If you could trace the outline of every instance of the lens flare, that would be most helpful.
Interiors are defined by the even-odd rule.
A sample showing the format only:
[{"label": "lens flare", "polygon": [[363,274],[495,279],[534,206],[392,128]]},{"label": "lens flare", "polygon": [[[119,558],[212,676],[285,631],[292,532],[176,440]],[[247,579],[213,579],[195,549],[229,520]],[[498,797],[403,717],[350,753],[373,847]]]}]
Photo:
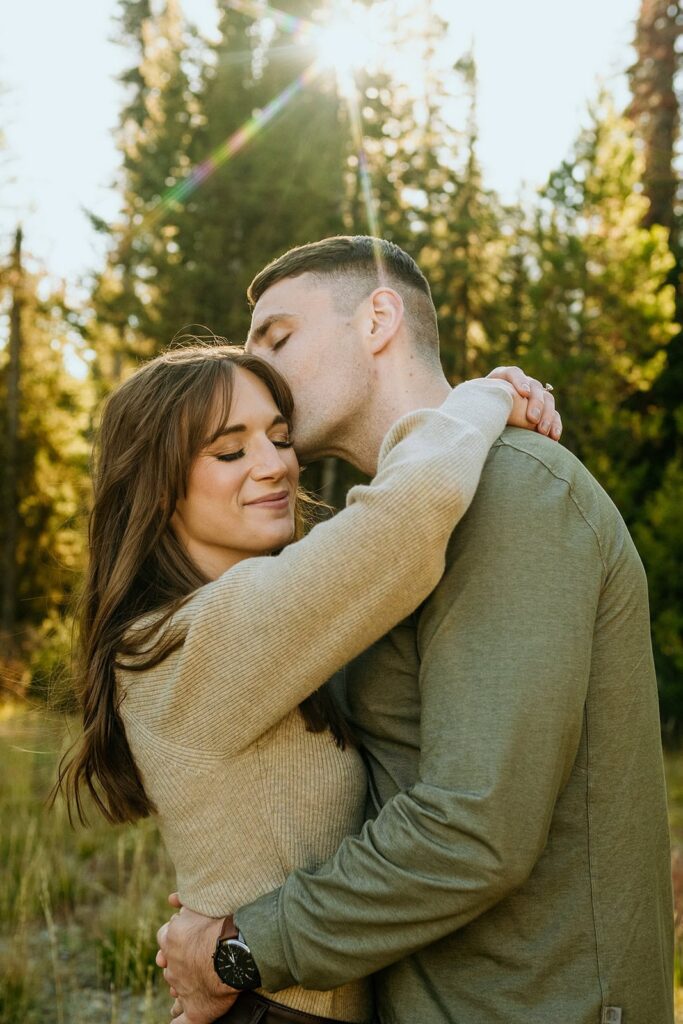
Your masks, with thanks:
[{"label": "lens flare", "polygon": [[242,126],[217,147],[209,157],[197,166],[181,181],[167,190],[147,214],[144,223],[148,226],[163,216],[165,212],[176,204],[184,202],[196,189],[220,167],[233,157],[283,111],[296,95],[314,80],[320,70],[319,64],[315,63],[311,65],[264,108],[253,116]]},{"label": "lens flare", "polygon": [[[356,80],[359,72],[373,70],[388,63],[386,51],[388,4],[380,2],[367,7],[355,0],[338,0],[325,21],[315,21],[286,13],[259,0],[227,0],[230,8],[259,22],[270,21],[273,35],[284,34],[291,38],[286,50],[301,48],[301,52],[311,51],[315,58],[306,69],[263,109],[252,116],[182,180],[167,190],[149,210],[138,229],[151,226],[170,209],[182,203],[217,170],[237,154],[286,108],[299,93],[325,72],[334,73],[339,93],[347,105],[358,166],[358,176],[369,233],[376,237],[379,233],[379,216],[374,196],[363,127],[362,105]],[[278,46],[271,46],[268,52],[277,60]],[[383,270],[379,251],[376,255],[380,276]]]}]

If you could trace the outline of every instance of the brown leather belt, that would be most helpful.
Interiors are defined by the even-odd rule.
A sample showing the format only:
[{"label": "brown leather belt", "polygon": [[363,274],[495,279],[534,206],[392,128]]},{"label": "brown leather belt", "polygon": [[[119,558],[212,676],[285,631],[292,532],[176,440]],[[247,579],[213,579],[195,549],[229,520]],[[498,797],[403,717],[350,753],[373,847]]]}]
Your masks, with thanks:
[{"label": "brown leather belt", "polygon": [[241,994],[229,1012],[218,1019],[214,1024],[345,1024],[330,1018],[314,1015],[285,1006],[267,999],[254,992],[247,991]]}]

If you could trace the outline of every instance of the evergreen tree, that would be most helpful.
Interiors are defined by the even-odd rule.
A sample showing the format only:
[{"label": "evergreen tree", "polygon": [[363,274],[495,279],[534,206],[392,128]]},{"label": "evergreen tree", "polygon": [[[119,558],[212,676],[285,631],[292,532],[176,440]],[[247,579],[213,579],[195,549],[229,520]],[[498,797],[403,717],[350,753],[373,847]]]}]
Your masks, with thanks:
[{"label": "evergreen tree", "polygon": [[[675,457],[667,465],[661,485],[646,498],[643,509],[634,528],[635,541],[646,565],[650,592],[655,656],[660,693],[660,702],[664,734],[669,740],[680,739],[683,728],[683,575],[680,570],[683,563],[683,520],[680,513],[683,503],[683,464],[680,457]],[[679,431],[683,431],[683,416],[679,416]]]},{"label": "evergreen tree", "polygon": [[453,192],[453,180],[461,153],[461,137],[444,112],[455,90],[453,70],[444,61],[439,44],[448,26],[435,12],[433,3],[427,2],[410,16],[401,16],[401,11],[388,9],[384,29],[387,35],[387,51],[399,50],[407,38],[413,42],[414,60],[420,62],[424,90],[416,90],[415,83],[401,80],[401,67],[356,75],[357,87],[346,99],[352,126],[349,200],[347,218],[350,231],[366,234],[375,224],[380,234],[407,249],[414,256],[430,239],[432,226],[439,224]]},{"label": "evergreen tree", "polygon": [[[225,293],[231,290],[236,261],[240,263],[238,214],[233,224],[230,212],[239,208],[239,180],[227,188],[224,174],[218,170],[221,144],[228,150],[228,141],[251,114],[253,101],[250,84],[253,45],[249,32],[252,20],[227,6],[222,9],[220,25],[220,42],[206,52],[196,99],[197,111],[193,121],[193,130],[186,151],[188,166],[185,182],[159,212],[158,225],[163,232],[173,231],[174,264],[166,268],[167,286],[155,289],[156,345],[162,348],[183,325],[201,323],[220,333],[228,329],[225,313]],[[195,174],[196,185],[189,175],[192,167],[205,169],[206,177],[199,170]],[[245,306],[242,294],[237,300]],[[234,249],[228,256],[227,247]]]},{"label": "evergreen tree", "polygon": [[120,42],[134,53],[134,65],[120,77],[126,91],[126,101],[121,113],[118,136],[122,160],[120,175],[122,206],[120,217],[110,226],[94,218],[95,227],[111,236],[107,265],[97,279],[92,300],[98,321],[84,323],[84,332],[99,355],[96,370],[105,389],[120,377],[125,363],[140,355],[147,355],[169,342],[168,328],[160,314],[166,294],[173,293],[179,260],[174,205],[162,199],[190,171],[189,147],[196,114],[189,79],[189,53],[191,41],[177,0],[168,0],[157,14],[148,0],[120,0]]},{"label": "evergreen tree", "polygon": [[[235,341],[242,342],[250,319],[244,296],[248,283],[265,262],[291,247],[343,229],[345,139],[340,120],[339,104],[331,82],[320,78],[303,83],[314,56],[310,48],[296,44],[279,29],[271,38],[263,37],[262,26],[226,4],[222,7],[220,38],[204,70],[201,92],[201,127],[194,135],[191,152],[195,167],[213,153],[214,169],[188,197],[179,220],[180,273],[185,286],[166,307],[165,316],[178,325],[198,320]],[[314,5],[308,0],[278,5],[291,17],[307,17]]]},{"label": "evergreen tree", "polygon": [[565,426],[564,440],[602,481],[629,520],[633,518],[648,482],[648,465],[642,461],[643,443],[662,427],[654,401],[647,398],[664,363],[667,343],[675,332],[673,289],[665,284],[672,262],[664,228],[642,226],[647,201],[638,189],[644,168],[627,120],[617,115],[606,96],[593,112],[592,125],[581,134],[573,156],[552,175],[541,197],[530,254],[536,271],[530,294],[534,312],[528,362],[530,371],[556,385],[562,400]]},{"label": "evergreen tree", "polygon": [[[168,3],[158,15],[143,0],[122,0],[122,40],[138,54],[135,66],[123,77],[131,94],[121,118],[123,213],[120,223],[106,227],[114,239],[109,263],[98,283],[96,302],[114,337],[98,347],[153,352],[167,344],[178,330],[189,324],[202,324],[241,342],[249,320],[244,294],[250,278],[266,261],[291,246],[343,228],[345,139],[332,82],[306,75],[314,56],[310,47],[296,45],[278,29],[270,39],[263,25],[227,3],[221,4],[219,42],[200,51],[200,68],[193,73],[192,55],[196,50],[176,2]],[[291,1],[282,5],[293,18],[308,16],[315,5],[308,0]]]},{"label": "evergreen tree", "polygon": [[[92,395],[88,382],[76,378],[67,370],[66,357],[80,341],[67,319],[67,309],[63,292],[51,290],[40,273],[30,273],[21,265],[19,280],[16,273],[4,276],[0,305],[5,314],[0,322],[0,415],[6,420],[9,403],[17,406],[16,442],[5,429],[0,436],[0,462],[6,467],[13,462],[12,500],[16,502],[17,519],[14,528],[7,514],[0,521],[0,545],[4,545],[10,530],[17,572],[12,615],[13,635],[4,642],[3,657],[12,649],[15,656],[24,656],[39,676],[47,675],[52,661],[66,658],[68,647],[68,620],[72,596],[79,579],[85,544],[84,514],[88,491],[88,445],[86,436]],[[20,372],[16,374],[12,365],[10,335],[20,330]]]},{"label": "evergreen tree", "polygon": [[649,573],[654,640],[664,723],[669,735],[680,734],[683,724],[683,657],[680,640],[683,623],[683,594],[680,587],[681,537],[679,525],[683,486],[683,447],[681,443],[683,420],[683,246],[680,209],[680,177],[676,164],[676,150],[680,129],[680,111],[676,84],[681,62],[679,40],[683,27],[683,15],[678,0],[642,0],[636,31],[636,62],[630,70],[632,101],[628,111],[645,151],[643,186],[650,205],[644,213],[644,223],[665,226],[673,258],[668,280],[676,294],[676,319],[678,331],[668,347],[664,363],[649,396],[650,408],[655,408],[659,425],[642,448],[642,461],[648,468],[646,489],[635,531]]},{"label": "evergreen tree", "polygon": [[[381,233],[412,253],[428,276],[439,317],[443,366],[450,379],[456,381],[507,360],[518,331],[516,302],[523,267],[512,247],[505,220],[514,216],[514,211],[504,211],[495,193],[485,188],[477,153],[477,93],[476,66],[472,54],[465,54],[453,68],[444,62],[440,47],[447,25],[428,5],[419,11],[419,26],[412,31],[422,39],[424,96],[417,96],[405,85],[395,85],[387,75],[365,81],[362,100],[366,132],[365,153],[375,196]],[[366,219],[360,183],[355,182],[353,210],[355,223]]]},{"label": "evergreen tree", "polygon": [[[487,372],[496,364],[509,361],[510,333],[518,328],[513,322],[515,300],[512,289],[522,268],[514,263],[509,241],[505,233],[505,218],[513,213],[504,211],[497,196],[484,186],[481,166],[478,158],[477,85],[476,64],[472,53],[466,53],[454,66],[464,87],[465,114],[463,130],[454,129],[441,114],[439,126],[431,141],[432,163],[435,167],[444,162],[441,147],[443,138],[452,140],[442,179],[436,191],[432,191],[436,180],[433,174],[427,177],[430,216],[427,223],[428,231],[420,257],[428,273],[439,314],[442,358],[447,375],[453,382]],[[458,144],[463,154],[458,164],[452,163]]]}]

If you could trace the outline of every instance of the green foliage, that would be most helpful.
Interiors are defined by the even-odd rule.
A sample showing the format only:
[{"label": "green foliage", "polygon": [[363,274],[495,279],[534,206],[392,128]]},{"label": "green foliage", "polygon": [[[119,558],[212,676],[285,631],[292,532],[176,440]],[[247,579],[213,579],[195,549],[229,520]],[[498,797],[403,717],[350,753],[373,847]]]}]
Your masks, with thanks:
[{"label": "green foliage", "polygon": [[[63,293],[50,290],[44,278],[24,272],[20,286],[22,290],[17,502],[19,528],[15,556],[19,568],[16,607],[17,638],[14,647],[42,660],[42,684],[56,666],[57,652],[53,647],[53,666],[40,653],[48,636],[64,635],[72,598],[82,570],[85,546],[84,514],[87,508],[90,411],[93,391],[88,381],[74,377],[67,367],[82,343],[79,336],[70,326]],[[6,417],[7,348],[0,349],[0,416]],[[0,461],[5,458],[6,433],[0,433]],[[0,520],[0,546],[5,542],[6,516]],[[1,298],[10,301],[12,290],[7,288]]]},{"label": "green foliage", "polygon": [[[453,67],[445,61],[438,44],[446,26],[434,12],[429,18],[422,10],[419,17],[425,79],[425,97],[416,97],[405,85],[396,89],[388,78],[366,80],[361,87],[367,161],[373,185],[381,233],[409,251],[417,260],[429,279],[440,325],[442,360],[447,375],[453,382],[485,372],[515,355],[519,345],[520,307],[527,282],[524,261],[519,247],[521,211],[504,209],[497,196],[484,186],[477,151],[477,79],[475,57],[467,52]],[[353,181],[351,214],[353,230],[368,231],[359,175]],[[462,112],[462,124],[453,120],[454,109]]]},{"label": "green foliage", "polygon": [[[265,261],[292,245],[342,230],[345,145],[338,100],[329,82],[298,90],[261,131],[262,113],[302,75],[312,60],[312,52],[287,45],[289,38],[268,41],[249,17],[223,5],[218,42],[208,45],[197,39],[182,21],[178,4],[168,4],[161,14],[153,14],[148,5],[123,0],[123,40],[138,57],[136,66],[123,76],[131,94],[121,118],[123,217],[110,227],[112,250],[95,295],[100,322],[91,328],[95,346],[104,351],[110,377],[116,381],[127,358],[161,349],[186,325],[203,324],[237,342],[244,340],[249,317],[244,295],[250,279]],[[289,13],[310,14],[312,3],[288,3]],[[200,65],[193,64],[194,54],[201,53]]]},{"label": "green foliage", "polygon": [[[320,74],[279,107],[278,101],[315,59],[311,48],[266,18],[255,19],[222,1],[218,37],[204,41],[186,21],[179,1],[119,0],[119,38],[130,54],[119,127],[121,214],[108,224],[92,219],[109,238],[108,257],[96,277],[89,306],[73,310],[34,279],[24,317],[27,332],[21,437],[21,625],[30,635],[31,657],[15,667],[18,676],[30,674],[36,692],[63,673],[69,642],[67,611],[83,556],[82,508],[87,504],[87,443],[99,401],[139,360],[162,349],[185,326],[199,323],[240,342],[249,323],[245,286],[262,265],[291,246],[340,231],[366,233],[372,224],[415,256],[430,280],[441,326],[444,369],[452,381],[512,362],[555,385],[569,445],[606,486],[633,529],[651,580],[654,639],[667,729],[683,722],[681,561],[676,512],[681,499],[681,352],[680,224],[656,185],[672,152],[671,83],[676,30],[671,5],[645,0],[638,30],[639,58],[631,72],[635,126],[600,95],[574,148],[533,202],[506,207],[485,185],[478,157],[477,68],[471,52],[457,59],[442,46],[445,24],[429,0],[408,14],[389,4],[384,22],[387,50],[399,52],[408,40],[421,63],[424,90],[414,90],[401,77],[400,62],[357,75],[357,97],[340,94],[331,74]],[[95,357],[86,384],[65,371],[64,352],[74,344],[74,327]],[[313,488],[322,481],[338,503],[355,474],[327,466],[324,474],[311,466],[305,482]],[[323,17],[330,5],[309,0],[283,0],[277,6],[296,18]],[[650,54],[665,46],[661,64],[653,65]]]},{"label": "green foliage", "polygon": [[562,398],[566,443],[583,459],[614,497],[629,520],[635,512],[648,474],[641,460],[643,445],[660,427],[659,413],[646,397],[665,362],[667,343],[676,332],[674,294],[666,279],[673,262],[662,227],[644,228],[641,223],[648,204],[638,188],[643,168],[628,122],[619,116],[605,96],[592,113],[592,124],[581,134],[574,154],[550,179],[537,210],[529,241],[531,267],[529,340],[524,355],[531,372],[553,382]]},{"label": "green foliage", "polygon": [[[681,516],[683,505],[683,461],[680,456],[668,464],[661,485],[647,500],[641,516],[635,526],[635,538],[647,566],[653,617],[653,635],[662,701],[663,722],[666,732],[672,737],[680,737],[683,702],[683,577],[680,569],[683,564],[683,520]],[[679,417],[683,428],[683,414]]]}]

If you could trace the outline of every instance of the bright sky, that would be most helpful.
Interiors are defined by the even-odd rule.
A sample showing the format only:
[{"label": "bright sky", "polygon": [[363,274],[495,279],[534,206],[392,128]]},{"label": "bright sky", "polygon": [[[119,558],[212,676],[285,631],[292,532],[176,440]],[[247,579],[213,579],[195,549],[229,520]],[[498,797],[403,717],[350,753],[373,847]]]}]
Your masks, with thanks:
[{"label": "bright sky", "polygon": [[[117,196],[112,186],[118,159],[112,136],[123,94],[114,76],[129,63],[128,55],[112,41],[116,0],[21,0],[5,10],[0,45],[0,82],[6,93],[0,97],[0,124],[6,136],[10,153],[0,156],[0,259],[11,245],[11,231],[19,218],[24,223],[27,248],[54,273],[73,282],[99,264],[102,248],[83,211],[84,207],[107,219],[117,211]],[[523,186],[539,186],[568,151],[601,80],[625,103],[628,97],[623,73],[632,59],[631,41],[640,0],[462,0],[435,0],[450,21],[454,61],[473,40],[480,78],[480,155],[488,184],[512,200]],[[208,34],[216,24],[215,0],[183,0],[184,12]]]}]

